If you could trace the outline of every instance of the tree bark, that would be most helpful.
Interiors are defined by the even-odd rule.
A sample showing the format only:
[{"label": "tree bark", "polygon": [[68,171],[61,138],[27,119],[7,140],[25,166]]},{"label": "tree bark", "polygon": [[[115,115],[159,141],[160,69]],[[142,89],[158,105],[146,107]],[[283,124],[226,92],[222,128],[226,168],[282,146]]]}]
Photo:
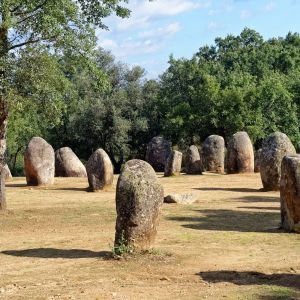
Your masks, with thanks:
[{"label": "tree bark", "polygon": [[[4,174],[1,170],[0,181],[0,210],[6,210],[7,206],[6,205],[6,200],[5,185],[5,181]],[[3,171],[3,168],[2,169]]]},{"label": "tree bark", "polygon": [[0,178],[0,210],[5,210],[6,208],[5,186],[3,173],[2,171],[5,164],[6,140],[7,129],[8,115],[8,105],[7,101],[8,81],[7,75],[8,61],[9,44],[8,37],[8,28],[9,10],[4,5],[1,15],[2,21],[0,29]]}]

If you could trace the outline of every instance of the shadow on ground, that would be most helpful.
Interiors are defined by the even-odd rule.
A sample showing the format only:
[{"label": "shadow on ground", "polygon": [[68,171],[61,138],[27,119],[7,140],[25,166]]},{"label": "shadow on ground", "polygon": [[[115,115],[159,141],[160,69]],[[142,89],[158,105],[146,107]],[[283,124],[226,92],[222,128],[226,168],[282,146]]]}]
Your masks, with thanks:
[{"label": "shadow on ground", "polygon": [[210,187],[206,187],[204,188],[194,188],[195,190],[206,191],[220,191],[237,192],[251,193],[256,192],[264,192],[264,189],[260,188],[262,189],[245,188],[220,188]]},{"label": "shadow on ground", "polygon": [[10,187],[14,188],[15,186],[15,188],[20,187],[31,187],[29,186],[25,183],[6,183],[5,185],[6,187]]},{"label": "shadow on ground", "polygon": [[63,258],[70,259],[91,258],[101,258],[108,259],[112,258],[112,252],[107,251],[103,251],[97,252],[88,250],[76,249],[67,249],[45,248],[33,248],[35,249],[13,250],[9,250],[3,251],[0,253],[7,255],[20,257],[24,257],[47,258]]},{"label": "shadow on ground", "polygon": [[239,207],[236,208],[240,209],[248,209],[263,210],[269,210],[280,211],[280,207],[267,207],[251,206],[243,206]]},{"label": "shadow on ground", "polygon": [[181,222],[183,227],[193,229],[200,230],[223,231],[255,232],[282,232],[278,229],[280,221],[280,212],[244,211],[227,210],[223,209],[217,210],[195,210],[195,212],[200,214],[200,216],[175,216],[169,217],[169,221],[170,220]]},{"label": "shadow on ground", "polygon": [[234,200],[241,202],[257,202],[261,203],[266,202],[280,203],[280,199],[278,195],[278,197],[258,196],[246,196],[239,198],[235,198]]},{"label": "shadow on ground", "polygon": [[67,191],[80,191],[89,192],[89,191],[88,187],[84,188],[70,187],[68,188],[55,188],[51,190]]},{"label": "shadow on ground", "polygon": [[227,271],[210,271],[206,272],[200,272],[196,274],[200,276],[204,281],[211,283],[215,283],[226,282],[233,283],[237,285],[269,285],[285,287],[289,288],[293,288],[296,290],[300,291],[300,274],[290,274],[286,273],[274,274],[267,274],[256,272],[249,272]]}]

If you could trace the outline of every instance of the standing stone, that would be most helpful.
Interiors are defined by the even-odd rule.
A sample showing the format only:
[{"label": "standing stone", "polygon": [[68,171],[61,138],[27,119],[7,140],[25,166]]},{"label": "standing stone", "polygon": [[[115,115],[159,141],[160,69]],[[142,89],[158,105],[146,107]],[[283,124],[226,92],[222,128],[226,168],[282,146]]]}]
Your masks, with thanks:
[{"label": "standing stone", "polygon": [[165,166],[164,176],[167,177],[173,176],[180,175],[182,162],[182,153],[178,151],[174,150],[173,150],[169,156]]},{"label": "standing stone", "polygon": [[116,200],[117,219],[116,222],[115,247],[117,247],[125,241],[126,245],[138,250],[143,250],[148,249],[153,245],[157,232],[158,220],[160,208],[164,200],[163,188],[156,176],[154,169],[147,162],[140,160],[130,160],[125,165],[121,173],[117,183]]},{"label": "standing stone", "polygon": [[192,175],[201,175],[202,173],[202,167],[200,155],[198,148],[194,145],[190,146],[187,153],[186,162],[186,173]]},{"label": "standing stone", "polygon": [[60,177],[87,177],[86,169],[85,167],[76,155],[72,150],[72,149],[68,147],[65,147],[61,148],[55,152],[55,176]]},{"label": "standing stone", "polygon": [[212,135],[208,137],[207,137],[202,146],[202,150],[203,168],[207,171],[220,173],[224,173],[225,148],[225,145],[224,138],[220,136],[216,135]]},{"label": "standing stone", "polygon": [[282,161],[281,174],[280,189],[281,211],[281,224],[282,228],[288,231],[299,231],[300,227],[300,154],[295,155],[285,156]]},{"label": "standing stone", "polygon": [[240,173],[249,173],[254,172],[254,153],[252,144],[250,138],[246,132],[237,132],[233,136],[229,142],[228,147],[227,167],[227,171],[229,174]]},{"label": "standing stone", "polygon": [[43,139],[39,137],[33,137],[30,141],[26,149],[24,157],[25,169],[26,181],[29,186],[52,185],[54,182],[55,160],[54,155],[54,151],[51,145],[49,144]]},{"label": "standing stone", "polygon": [[7,164],[4,164],[6,165],[2,168],[4,169],[2,170],[5,181],[10,180],[13,178],[10,170]]},{"label": "standing stone", "polygon": [[98,149],[91,155],[86,165],[87,175],[88,176],[89,188],[91,191],[95,191],[104,190],[108,188],[112,185],[113,181],[113,166],[109,157],[106,152],[102,149]]},{"label": "standing stone", "polygon": [[280,190],[281,167],[282,160],[284,156],[296,154],[296,150],[288,137],[284,134],[280,132],[275,132],[267,137],[263,142],[261,154],[260,159],[260,172],[263,186],[265,190],[272,191]]},{"label": "standing stone", "polygon": [[260,171],[260,162],[262,149],[260,149],[255,152],[254,167],[254,171],[255,173],[259,173]]},{"label": "standing stone", "polygon": [[172,150],[171,147],[171,143],[167,141],[162,137],[154,137],[148,145],[147,148],[146,157],[146,161],[153,167],[156,172],[163,172],[168,158]]}]

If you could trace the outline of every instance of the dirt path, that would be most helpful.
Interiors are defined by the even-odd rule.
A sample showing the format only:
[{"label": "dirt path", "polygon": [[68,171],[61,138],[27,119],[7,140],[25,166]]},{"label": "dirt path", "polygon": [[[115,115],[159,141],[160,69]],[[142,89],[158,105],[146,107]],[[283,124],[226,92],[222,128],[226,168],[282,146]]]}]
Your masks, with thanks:
[{"label": "dirt path", "polygon": [[165,190],[165,194],[172,192],[192,192],[198,195],[198,202],[192,205],[164,205],[155,250],[153,254],[120,261],[109,259],[114,237],[115,211],[114,200],[115,190],[101,193],[87,193],[85,189],[87,184],[85,179],[56,179],[56,185],[47,190],[39,189],[31,189],[25,186],[24,178],[16,179],[7,186],[9,213],[0,213],[0,299],[300,299],[300,235],[283,233],[277,229],[280,219],[279,192],[262,192],[259,175],[220,175],[206,174],[202,176],[189,176],[183,175],[177,178],[160,178]]}]

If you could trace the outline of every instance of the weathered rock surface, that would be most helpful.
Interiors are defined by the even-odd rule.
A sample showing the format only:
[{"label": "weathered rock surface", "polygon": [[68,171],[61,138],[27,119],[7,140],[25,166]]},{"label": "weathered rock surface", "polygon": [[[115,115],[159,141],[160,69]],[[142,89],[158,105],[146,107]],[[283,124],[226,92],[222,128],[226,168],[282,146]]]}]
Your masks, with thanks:
[{"label": "weathered rock surface", "polygon": [[191,204],[198,200],[198,196],[194,194],[190,193],[191,194],[172,194],[168,195],[164,198],[164,202],[167,203],[187,204]]},{"label": "weathered rock surface", "polygon": [[252,144],[250,138],[246,132],[237,132],[233,136],[229,142],[227,150],[228,151],[227,158],[227,171],[229,174],[240,173],[249,173],[254,172],[254,153]]},{"label": "weathered rock surface", "polygon": [[33,137],[30,141],[26,149],[24,157],[25,169],[26,178],[27,184],[31,186],[48,185],[52,185],[54,182],[55,160],[54,155],[54,151],[51,145],[49,144],[43,139],[39,137]]},{"label": "weathered rock surface", "polygon": [[109,157],[106,152],[102,149],[98,149],[91,155],[86,165],[87,175],[88,176],[89,188],[92,191],[97,191],[104,190],[108,188],[112,185],[113,181],[113,166]]},{"label": "weathered rock surface", "polygon": [[164,176],[167,177],[173,176],[180,175],[182,162],[182,153],[178,151],[174,150],[173,150],[169,156],[166,163],[165,167]]},{"label": "weathered rock surface", "polygon": [[2,171],[3,173],[4,179],[7,181],[12,179],[13,178],[10,170],[7,164],[4,165],[6,166],[4,166]]},{"label": "weathered rock surface", "polygon": [[202,165],[200,155],[198,148],[194,145],[193,145],[189,147],[186,158],[186,173],[192,175],[201,175],[202,173]]},{"label": "weathered rock surface", "polygon": [[171,143],[167,141],[162,137],[154,137],[148,145],[147,147],[146,160],[154,169],[157,172],[163,172],[168,158],[172,150],[171,147]]},{"label": "weathered rock surface", "polygon": [[224,138],[220,136],[216,135],[212,135],[208,137],[207,137],[202,146],[202,154],[203,166],[204,170],[212,172],[223,173],[224,173],[225,150],[225,145]]},{"label": "weathered rock surface", "polygon": [[261,172],[260,171],[260,159],[262,158],[260,158],[262,150],[263,149],[258,149],[260,150],[255,151],[254,168],[254,172],[257,173]]},{"label": "weathered rock surface", "polygon": [[282,161],[281,177],[280,188],[281,212],[281,224],[282,228],[288,231],[300,231],[300,155],[295,155],[285,156]]},{"label": "weathered rock surface", "polygon": [[261,154],[260,159],[260,171],[262,182],[264,189],[269,191],[273,190],[275,191],[280,189],[281,167],[282,160],[284,156],[296,154],[296,151],[293,145],[289,139],[284,133],[277,132],[268,136],[263,142]]},{"label": "weathered rock surface", "polygon": [[55,176],[60,177],[85,177],[87,176],[86,169],[82,162],[80,160],[72,150],[72,149],[68,147],[64,147],[59,149],[55,152]]},{"label": "weathered rock surface", "polygon": [[0,211],[5,211],[7,208],[6,198],[5,185],[5,181],[4,176],[1,175],[0,178],[0,196],[1,194],[0,199]]},{"label": "weathered rock surface", "polygon": [[116,200],[117,219],[116,222],[115,247],[121,244],[122,239],[126,241],[126,245],[139,250],[148,249],[153,246],[157,231],[159,212],[164,199],[163,188],[156,176],[154,169],[147,162],[140,160],[131,160],[126,163],[121,173],[117,183]]}]

